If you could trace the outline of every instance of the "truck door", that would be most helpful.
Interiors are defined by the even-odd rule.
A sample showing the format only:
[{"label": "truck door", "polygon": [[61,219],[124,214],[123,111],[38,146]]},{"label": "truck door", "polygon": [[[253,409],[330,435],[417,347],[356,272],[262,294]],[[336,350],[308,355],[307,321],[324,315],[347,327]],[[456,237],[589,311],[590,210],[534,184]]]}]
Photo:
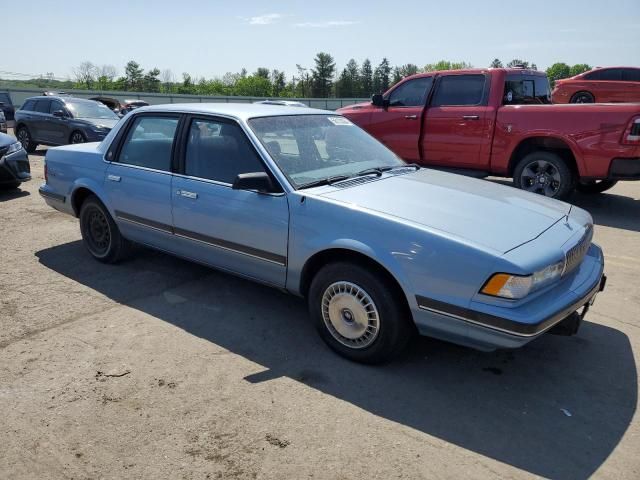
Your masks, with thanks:
[{"label": "truck door", "polygon": [[412,162],[420,161],[419,146],[419,141],[421,130],[422,117],[427,97],[433,83],[433,76],[415,78],[399,83],[385,99],[388,104],[383,111],[377,112],[371,116],[371,122],[366,129],[374,136],[403,159]]},{"label": "truck door", "polygon": [[493,118],[491,113],[494,109],[488,106],[489,88],[490,79],[486,74],[451,74],[440,76],[436,82],[435,90],[425,116],[421,142],[423,163],[445,167],[483,169],[489,167],[489,155],[491,140],[490,124]]}]

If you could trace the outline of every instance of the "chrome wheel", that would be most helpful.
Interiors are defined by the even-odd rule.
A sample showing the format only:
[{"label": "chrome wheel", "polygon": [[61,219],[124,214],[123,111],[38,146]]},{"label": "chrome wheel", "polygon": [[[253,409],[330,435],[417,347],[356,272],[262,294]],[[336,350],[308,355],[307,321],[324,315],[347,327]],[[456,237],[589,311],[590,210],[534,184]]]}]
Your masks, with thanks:
[{"label": "chrome wheel", "polygon": [[85,140],[83,135],[79,132],[74,132],[71,137],[71,144],[85,143]]},{"label": "chrome wheel", "polygon": [[379,315],[375,304],[369,294],[359,286],[350,282],[340,281],[332,284],[326,289],[322,297],[322,316],[326,327],[333,337],[343,345],[355,349],[361,349],[367,347],[373,343],[379,334]]},{"label": "chrome wheel", "polygon": [[527,164],[524,168],[520,177],[522,188],[528,191],[544,195],[550,197],[555,197],[562,185],[562,179],[559,171],[553,164],[544,160],[536,160]]}]

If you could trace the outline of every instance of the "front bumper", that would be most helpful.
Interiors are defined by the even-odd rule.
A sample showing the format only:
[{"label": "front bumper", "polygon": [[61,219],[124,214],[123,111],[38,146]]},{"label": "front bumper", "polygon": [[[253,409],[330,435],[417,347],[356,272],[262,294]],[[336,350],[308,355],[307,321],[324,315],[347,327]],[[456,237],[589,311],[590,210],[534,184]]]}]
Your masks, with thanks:
[{"label": "front bumper", "polygon": [[5,184],[12,184],[18,182],[24,182],[31,179],[30,166],[27,153],[21,149],[22,150],[0,157],[0,185]]},{"label": "front bumper", "polygon": [[559,287],[553,289],[526,306],[524,312],[519,309],[495,308],[491,312],[479,310],[474,302],[467,308],[449,304],[420,296],[416,297],[418,309],[413,311],[415,321],[421,334],[438,338],[485,351],[490,351],[499,348],[517,348],[540,336],[564,320],[583,307],[582,318],[596,295],[605,288],[606,280],[602,253],[599,247],[592,245],[590,252],[576,272],[571,274],[572,279],[564,279]]}]

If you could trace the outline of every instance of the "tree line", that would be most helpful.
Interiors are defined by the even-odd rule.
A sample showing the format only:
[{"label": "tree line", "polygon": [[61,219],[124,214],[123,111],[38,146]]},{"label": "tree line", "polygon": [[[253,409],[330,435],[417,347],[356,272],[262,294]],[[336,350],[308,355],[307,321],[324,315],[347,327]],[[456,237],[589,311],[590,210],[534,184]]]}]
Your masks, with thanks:
[{"label": "tree line", "polygon": [[[235,73],[229,72],[221,77],[210,78],[194,77],[188,73],[182,73],[180,80],[170,69],[162,70],[155,68],[145,71],[138,62],[131,60],[125,65],[123,74],[118,76],[116,67],[112,65],[99,66],[86,60],[73,70],[73,79],[62,81],[54,79],[51,73],[47,77],[23,81],[3,81],[4,85],[9,83],[53,89],[70,89],[74,88],[91,90],[170,93],[181,94],[268,97],[311,98],[341,97],[362,98],[384,91],[407,76],[422,72],[474,68],[470,63],[443,60],[420,67],[414,63],[393,66],[386,57],[375,67],[367,57],[360,64],[354,59],[350,59],[342,70],[338,71],[333,57],[324,51],[314,57],[312,69],[297,64],[295,74],[288,78],[283,71],[261,67],[251,74],[245,69]],[[569,77],[592,68],[586,64],[569,65],[564,63],[555,63],[545,71],[553,84],[555,80]],[[520,66],[537,70],[536,64],[522,59],[514,59],[505,64],[497,57],[488,66],[495,68]]]}]

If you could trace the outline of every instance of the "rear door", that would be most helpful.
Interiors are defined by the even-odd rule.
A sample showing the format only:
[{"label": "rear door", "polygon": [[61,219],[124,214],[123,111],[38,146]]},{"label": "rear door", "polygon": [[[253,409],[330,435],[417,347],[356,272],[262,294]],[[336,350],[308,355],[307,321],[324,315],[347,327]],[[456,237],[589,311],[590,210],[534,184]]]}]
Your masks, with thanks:
[{"label": "rear door", "polygon": [[171,186],[174,142],[181,116],[177,114],[168,114],[151,113],[137,115],[130,120],[119,142],[108,151],[106,159],[110,162],[106,172],[105,189],[116,220],[125,237],[138,242],[166,249],[171,245],[172,222],[171,203]]},{"label": "rear door", "polygon": [[420,160],[419,143],[422,119],[426,101],[433,84],[433,76],[410,79],[401,83],[387,95],[388,108],[375,113],[371,117],[371,121],[366,130],[405,160],[416,162]]},{"label": "rear door", "polygon": [[423,160],[428,164],[447,167],[483,169],[489,167],[489,153],[491,144],[490,127],[493,117],[490,113],[494,110],[488,104],[490,77],[479,72],[478,74],[449,74],[438,77],[425,117],[421,143]]},{"label": "rear door", "polygon": [[179,254],[203,261],[211,265],[247,276],[267,283],[283,287],[286,280],[286,268],[289,212],[287,198],[284,193],[260,193],[253,191],[232,189],[232,184],[238,174],[267,171],[261,159],[241,127],[233,120],[206,116],[196,117],[190,119],[185,129],[186,133],[182,149],[180,174],[174,175],[172,193],[173,223]]}]

